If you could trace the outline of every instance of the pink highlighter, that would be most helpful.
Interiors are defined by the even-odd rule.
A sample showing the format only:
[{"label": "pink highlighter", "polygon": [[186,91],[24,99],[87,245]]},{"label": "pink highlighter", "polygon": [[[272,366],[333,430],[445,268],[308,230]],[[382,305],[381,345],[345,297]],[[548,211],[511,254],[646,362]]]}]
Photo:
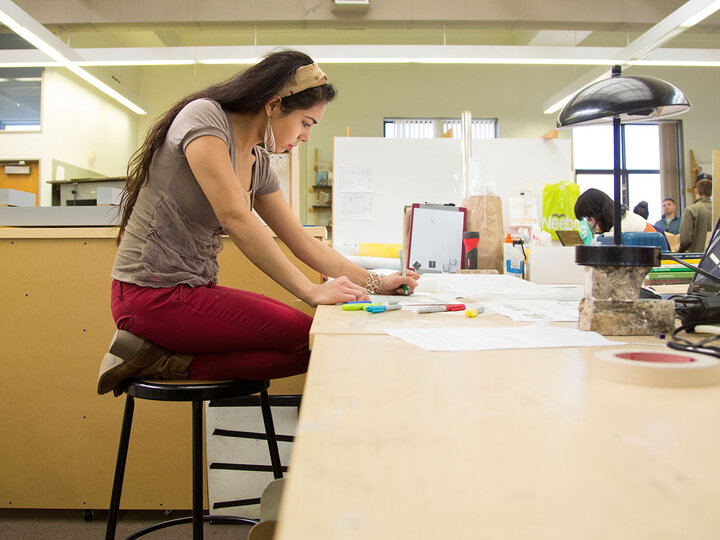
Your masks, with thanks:
[{"label": "pink highlighter", "polygon": [[418,307],[417,313],[421,314],[424,313],[433,313],[451,311],[460,311],[465,310],[465,304],[445,304],[447,305],[442,305],[422,307]]}]

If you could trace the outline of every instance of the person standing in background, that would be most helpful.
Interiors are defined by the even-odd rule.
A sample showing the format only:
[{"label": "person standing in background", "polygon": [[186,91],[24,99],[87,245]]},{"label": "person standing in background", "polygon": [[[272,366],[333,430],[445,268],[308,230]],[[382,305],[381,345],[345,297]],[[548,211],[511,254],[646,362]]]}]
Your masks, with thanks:
[{"label": "person standing in background", "polygon": [[680,240],[679,251],[684,252],[701,253],[704,251],[708,232],[712,230],[712,205],[710,197],[712,190],[712,181],[706,178],[698,180],[695,190],[696,201],[685,209],[682,216],[680,228]]},{"label": "person standing in background", "polygon": [[656,222],[654,226],[657,230],[673,234],[679,234],[681,221],[676,212],[677,208],[675,201],[671,198],[664,198],[662,204],[663,214],[663,218]]}]

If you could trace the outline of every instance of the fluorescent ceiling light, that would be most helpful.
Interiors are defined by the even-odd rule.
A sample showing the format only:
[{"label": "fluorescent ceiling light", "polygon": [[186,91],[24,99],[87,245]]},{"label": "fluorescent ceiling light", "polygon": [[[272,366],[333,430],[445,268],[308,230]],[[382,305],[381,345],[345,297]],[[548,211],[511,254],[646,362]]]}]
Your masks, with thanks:
[{"label": "fluorescent ceiling light", "polygon": [[699,60],[695,61],[691,60],[663,60],[665,61],[657,60],[640,60],[629,62],[629,65],[661,67],[665,66],[670,67],[720,67],[720,60],[710,61],[712,60]]},{"label": "fluorescent ceiling light", "polygon": [[118,92],[89,73],[84,69],[69,63],[68,69],[123,105],[139,115],[145,115],[147,112]]},{"label": "fluorescent ceiling light", "polygon": [[200,64],[216,65],[245,64],[254,64],[260,61],[262,59],[258,57],[259,58],[217,58],[199,59],[197,62]]},{"label": "fluorescent ceiling light", "polygon": [[[537,65],[571,65],[610,66],[618,63],[660,66],[715,66],[720,57],[716,49],[657,49],[641,59],[622,61],[622,48],[582,47],[546,47],[508,46],[405,46],[399,51],[384,52],[374,47],[367,50],[360,46],[353,46],[352,50],[345,45],[330,46],[291,46],[307,53],[320,63],[361,63],[393,64],[400,63],[444,64]],[[70,62],[77,67],[106,66],[167,66],[200,64],[213,65],[252,65],[261,60],[263,56],[243,55],[242,47],[228,46],[224,47],[211,47],[209,52],[197,47],[193,57],[188,56],[184,47],[81,49],[74,50],[80,59]],[[35,61],[40,55],[39,51],[27,49],[17,50],[0,50],[0,67],[50,67],[62,65],[52,60]]]},{"label": "fluorescent ceiling light", "polygon": [[[700,65],[714,66],[720,58],[720,49],[656,49],[641,58],[625,59],[626,48],[612,47],[511,46],[417,45],[389,46],[364,45],[289,46],[305,52],[322,64],[338,63],[381,64],[413,63],[424,64],[527,65],[569,65],[610,66],[620,62],[629,65],[652,59],[647,65],[695,66]],[[72,50],[74,66],[165,66],[203,64],[212,65],[253,65],[274,47],[236,46],[207,46],[203,47],[153,47],[81,48]],[[60,65],[35,49],[0,50],[0,67],[39,67]],[[646,39],[643,48],[650,42]]]},{"label": "fluorescent ceiling light", "polygon": [[[0,22],[48,56],[58,64],[68,69],[107,95],[139,115],[143,115],[147,113],[132,101],[113,88],[74,63],[77,55],[74,51],[59,40],[39,23],[10,0],[0,0]],[[24,67],[37,67],[27,65]],[[56,45],[51,44],[54,40]]]},{"label": "fluorescent ceiling light", "polygon": [[336,63],[357,63],[361,64],[372,63],[387,63],[391,64],[402,63],[411,63],[418,62],[421,60],[407,57],[352,57],[348,58],[344,57],[331,57],[325,58],[321,57],[321,60],[315,60],[319,63],[329,64]]},{"label": "fluorescent ceiling light", "polygon": [[84,60],[73,62],[77,66],[115,67],[122,66],[156,66],[171,65],[192,65],[196,63],[195,59],[175,60],[169,59],[165,60],[161,59],[150,59],[148,60]]},{"label": "fluorescent ceiling light", "polygon": [[581,58],[577,59],[567,58],[509,58],[505,57],[495,58],[454,58],[450,57],[446,58],[434,57],[436,58],[420,58],[408,60],[410,62],[420,63],[457,64],[487,64],[500,65],[504,64],[511,65],[610,65],[614,65],[618,61],[611,59],[599,59]]}]

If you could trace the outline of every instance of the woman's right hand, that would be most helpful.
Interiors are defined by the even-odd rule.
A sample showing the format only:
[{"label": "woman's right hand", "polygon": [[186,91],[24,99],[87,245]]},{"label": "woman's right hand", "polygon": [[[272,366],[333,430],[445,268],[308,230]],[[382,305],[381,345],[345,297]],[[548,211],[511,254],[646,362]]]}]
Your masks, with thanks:
[{"label": "woman's right hand", "polygon": [[306,302],[310,305],[314,307],[318,305],[333,304],[365,300],[369,300],[366,290],[362,287],[355,284],[346,277],[342,276],[320,285],[313,285],[309,292]]}]

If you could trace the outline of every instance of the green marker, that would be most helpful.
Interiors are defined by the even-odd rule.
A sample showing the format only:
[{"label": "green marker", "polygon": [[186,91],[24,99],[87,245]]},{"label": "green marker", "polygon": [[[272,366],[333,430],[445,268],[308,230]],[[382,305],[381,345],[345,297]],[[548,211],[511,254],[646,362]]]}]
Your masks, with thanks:
[{"label": "green marker", "polygon": [[[403,250],[400,250],[399,253],[400,262],[401,266],[401,274],[402,276],[406,276],[406,267],[405,262],[403,256]],[[405,296],[409,295],[408,288],[406,284],[402,285],[404,292]]]}]

